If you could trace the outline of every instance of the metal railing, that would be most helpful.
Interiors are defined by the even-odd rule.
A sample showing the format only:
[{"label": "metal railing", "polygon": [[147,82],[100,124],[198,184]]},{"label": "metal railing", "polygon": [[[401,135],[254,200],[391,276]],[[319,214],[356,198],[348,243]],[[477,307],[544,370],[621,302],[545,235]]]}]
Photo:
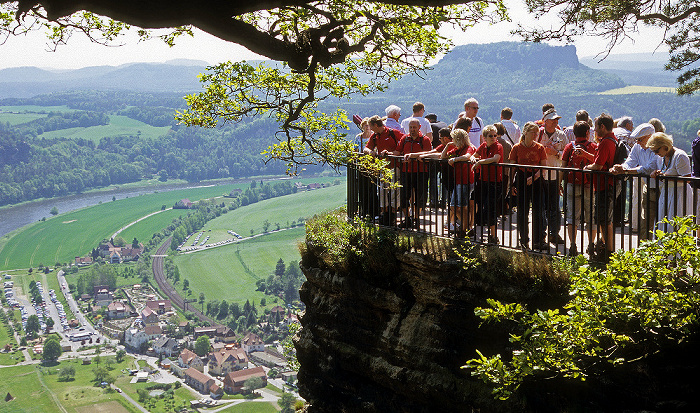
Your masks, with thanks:
[{"label": "metal railing", "polygon": [[[348,216],[372,221],[376,224],[445,237],[466,238],[478,244],[493,244],[508,248],[519,248],[550,255],[586,253],[591,259],[605,259],[607,250],[634,249],[645,239],[653,239],[655,230],[671,230],[661,222],[664,217],[700,215],[700,178],[669,176],[652,177],[633,174],[615,175],[602,171],[498,163],[479,166],[472,187],[458,186],[465,165],[448,166],[447,160],[431,159],[421,161],[388,156],[396,162],[393,179],[394,186],[379,182],[352,163],[348,165]],[[486,181],[481,177],[503,176],[501,181]],[[558,178],[563,175],[561,187]],[[611,227],[606,224],[611,217]]]}]

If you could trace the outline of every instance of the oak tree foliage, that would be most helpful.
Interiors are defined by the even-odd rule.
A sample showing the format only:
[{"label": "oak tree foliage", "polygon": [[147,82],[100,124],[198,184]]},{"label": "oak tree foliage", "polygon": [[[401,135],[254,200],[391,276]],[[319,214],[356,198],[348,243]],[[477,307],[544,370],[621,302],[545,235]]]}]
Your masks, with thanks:
[{"label": "oak tree foliage", "polygon": [[700,89],[700,70],[696,64],[700,59],[700,4],[694,0],[524,0],[530,13],[537,16],[549,13],[557,14],[559,23],[552,28],[534,29],[523,23],[516,32],[529,41],[560,40],[571,42],[575,36],[590,35],[606,38],[609,44],[606,51],[601,51],[601,57],[605,58],[612,48],[638,31],[640,26],[652,26],[664,28],[664,37],[659,40],[659,46],[664,43],[669,47],[671,58],[664,68],[674,71],[684,71],[677,77],[679,94],[691,94]]},{"label": "oak tree foliage", "polygon": [[[157,37],[172,45],[179,36],[192,34],[195,27],[231,42],[237,43],[280,64],[227,62],[210,67],[201,78],[205,91],[185,98],[190,108],[178,114],[177,119],[184,124],[212,127],[224,122],[237,121],[244,116],[268,116],[279,122],[278,143],[264,152],[268,159],[279,159],[288,163],[288,172],[295,172],[298,165],[324,163],[336,166],[344,163],[353,148],[347,140],[347,115],[342,111],[324,113],[317,105],[325,98],[349,98],[354,95],[366,95],[384,89],[388,82],[407,73],[424,69],[432,58],[447,51],[452,43],[437,30],[447,25],[465,29],[479,20],[505,18],[505,7],[500,0],[388,0],[372,2],[337,0],[304,1],[300,0],[223,2],[208,0],[198,2],[184,1],[117,2],[102,0],[87,0],[79,3],[63,0],[0,2],[0,31],[15,35],[34,29],[49,29],[49,41],[56,47],[66,42],[74,33],[81,33],[100,43],[113,44],[134,25],[141,39]],[[167,29],[155,33],[148,29]]]}]

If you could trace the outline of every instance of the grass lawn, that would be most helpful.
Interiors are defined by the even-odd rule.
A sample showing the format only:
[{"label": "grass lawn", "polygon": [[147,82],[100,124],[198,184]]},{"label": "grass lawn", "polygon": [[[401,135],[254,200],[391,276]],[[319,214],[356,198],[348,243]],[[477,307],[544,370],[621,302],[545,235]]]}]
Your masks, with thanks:
[{"label": "grass lawn", "polygon": [[35,365],[10,367],[0,369],[0,393],[3,397],[9,393],[15,398],[12,401],[0,403],[0,412],[33,412],[40,413],[59,412],[59,408],[52,399],[49,391],[40,382]]},{"label": "grass lawn", "polygon": [[[70,412],[79,410],[80,407],[112,401],[118,402],[129,411],[136,412],[137,410],[124,399],[119,393],[108,391],[100,387],[94,386],[94,376],[93,369],[97,367],[93,364],[89,365],[83,365],[81,361],[75,360],[61,362],[55,366],[43,368],[43,380],[45,384],[56,396],[63,407]],[[131,358],[127,357],[120,363],[114,363],[109,373],[118,379],[125,375],[120,370],[127,368],[131,362]],[[74,380],[68,381],[59,381],[58,371],[65,366],[73,366],[76,372]]]},{"label": "grass lawn", "polygon": [[[200,292],[204,293],[207,300],[225,300],[242,304],[247,300],[259,304],[261,298],[266,298],[269,306],[275,306],[273,298],[256,289],[256,280],[265,279],[274,271],[277,261],[281,258],[287,263],[300,260],[297,245],[305,236],[304,226],[271,233],[204,251],[177,255],[174,260],[180,271],[182,280],[188,279],[194,298],[198,297]],[[271,229],[275,228],[275,223],[279,222],[284,227],[288,221],[309,217],[316,213],[342,205],[345,201],[345,185],[340,185],[308,192],[302,192],[268,200],[234,210],[207,223],[204,228],[211,242],[232,237],[225,231],[232,230],[244,236],[249,236],[251,232],[244,230],[255,226],[257,233],[262,232],[262,223],[266,218],[272,223]],[[182,281],[176,286],[182,294]]]},{"label": "grass lawn", "polygon": [[[118,387],[133,399],[138,401],[139,397],[137,391],[140,389],[145,389],[154,383],[129,383],[132,377],[126,376],[118,378],[114,385]],[[174,406],[185,406],[189,407],[191,399],[192,400],[198,399],[187,388],[182,387],[174,391]],[[143,404],[149,404],[148,410],[155,413],[165,413],[173,410],[167,410],[166,401],[165,399],[152,398],[150,402],[146,402]]]},{"label": "grass lawn", "polygon": [[64,129],[46,132],[38,136],[40,138],[79,138],[88,139],[98,143],[101,138],[106,137],[133,135],[139,134],[143,138],[157,139],[165,135],[171,127],[154,127],[143,122],[119,115],[109,115],[110,120],[108,125],[103,125],[87,127],[81,127]]},{"label": "grass lawn", "polygon": [[[0,365],[5,366],[15,365],[20,362],[24,361],[24,356],[21,351],[17,351],[9,353],[0,352]],[[12,339],[12,344],[16,345],[14,338],[10,338]],[[6,333],[6,328],[2,327],[2,328]]]},{"label": "grass lawn", "polygon": [[613,89],[598,93],[601,95],[621,95],[625,94],[648,93],[675,93],[676,89],[671,87],[639,86],[632,85],[621,88]]},{"label": "grass lawn", "polygon": [[265,402],[247,401],[226,409],[225,412],[230,413],[274,413],[279,411],[273,404],[269,402]]}]

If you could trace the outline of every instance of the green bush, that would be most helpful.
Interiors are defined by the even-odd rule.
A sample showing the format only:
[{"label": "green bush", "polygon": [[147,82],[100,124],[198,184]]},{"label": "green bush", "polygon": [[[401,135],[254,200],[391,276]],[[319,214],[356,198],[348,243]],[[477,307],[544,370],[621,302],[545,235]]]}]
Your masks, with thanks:
[{"label": "green bush", "polygon": [[504,357],[499,354],[487,357],[477,350],[479,357],[469,360],[463,368],[472,369],[472,374],[491,384],[496,398],[507,399],[523,383],[558,377],[584,379],[589,376],[673,348],[698,332],[700,312],[700,251],[695,245],[693,234],[697,227],[692,224],[692,218],[675,218],[671,221],[676,231],[668,233],[657,231],[657,241],[646,241],[634,251],[617,251],[605,270],[591,267],[581,255],[574,261],[564,261],[559,267],[568,269],[571,281],[569,302],[562,309],[530,310],[518,303],[504,303],[494,300],[488,300],[490,308],[477,308],[474,312],[486,322],[515,326],[509,335],[513,353]]}]

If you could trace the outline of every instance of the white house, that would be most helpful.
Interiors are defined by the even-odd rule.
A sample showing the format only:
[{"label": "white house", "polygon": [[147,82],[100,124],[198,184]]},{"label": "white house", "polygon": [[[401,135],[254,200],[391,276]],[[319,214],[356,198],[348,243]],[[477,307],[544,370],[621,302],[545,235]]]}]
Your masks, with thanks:
[{"label": "white house", "polygon": [[149,340],[149,336],[144,331],[134,327],[125,330],[124,340],[126,345],[127,346],[133,349],[139,349],[143,343],[145,343]]}]

